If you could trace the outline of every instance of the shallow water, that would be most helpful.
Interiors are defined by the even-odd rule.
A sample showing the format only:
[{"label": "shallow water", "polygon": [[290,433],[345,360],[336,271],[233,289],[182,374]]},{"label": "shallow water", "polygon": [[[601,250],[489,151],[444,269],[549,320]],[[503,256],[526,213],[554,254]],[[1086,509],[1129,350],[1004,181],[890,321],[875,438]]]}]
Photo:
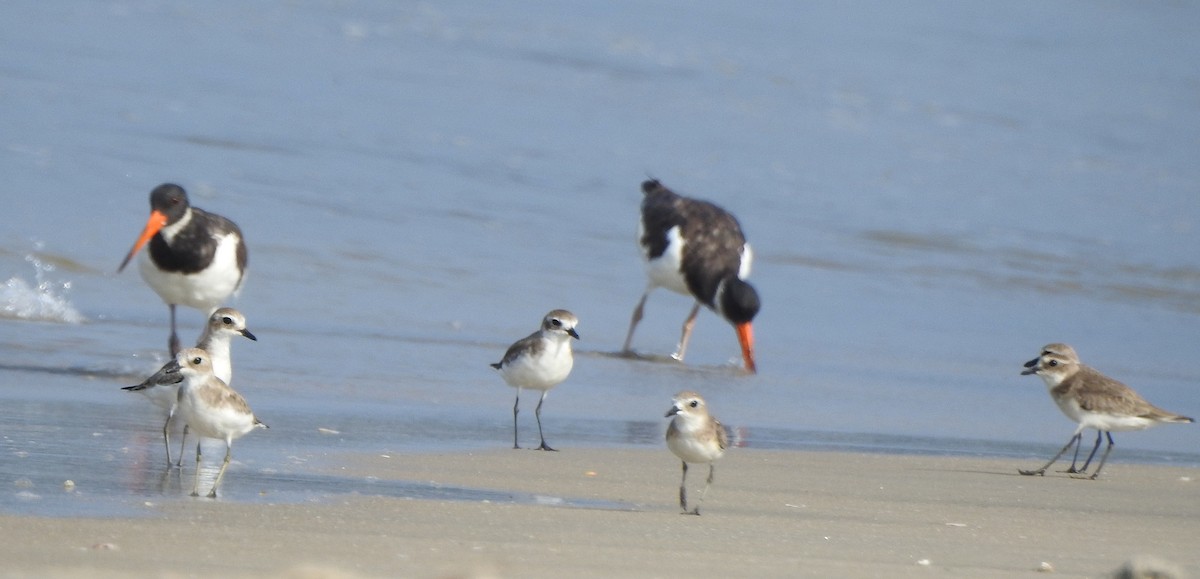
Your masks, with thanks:
[{"label": "shallow water", "polygon": [[[330,452],[394,453],[507,446],[513,393],[488,366],[553,307],[569,308],[581,318],[577,369],[544,406],[547,439],[565,452],[580,445],[658,446],[671,393],[698,389],[746,447],[989,454],[1014,458],[1014,467],[1045,460],[1072,432],[1037,380],[1017,373],[1050,340],[1072,343],[1086,362],[1130,384],[1159,406],[1200,415],[1200,359],[1195,355],[1200,317],[1200,133],[1197,7],[1184,4],[971,4],[924,2],[901,7],[766,3],[751,11],[720,3],[483,6],[370,2],[269,6],[217,3],[197,9],[147,1],[32,3],[0,7],[0,107],[7,112],[0,164],[7,189],[0,255],[0,394],[4,409],[0,509],[19,512],[102,511],[164,497],[150,482],[161,474],[160,418],[149,403],[118,388],[139,381],[164,362],[167,310],[133,271],[114,272],[145,219],[149,189],[168,179],[186,186],[194,204],[237,220],[250,243],[250,275],[236,303],[261,341],[235,344],[235,384],[270,427],[238,442],[224,489],[233,501],[327,489],[313,464]],[[685,366],[614,358],[644,283],[633,242],[640,181],[648,175],[734,211],[755,246],[754,282],[766,303],[756,325],[760,374],[741,376],[734,332],[711,313],[701,315]],[[1113,460],[1200,465],[1197,427],[1172,425],[1118,436]],[[648,355],[670,353],[690,303],[661,289],[650,300],[634,346]],[[94,500],[52,506],[67,479]],[[521,440],[536,443],[532,395],[525,394]],[[183,310],[184,336],[199,334],[201,314]]]}]

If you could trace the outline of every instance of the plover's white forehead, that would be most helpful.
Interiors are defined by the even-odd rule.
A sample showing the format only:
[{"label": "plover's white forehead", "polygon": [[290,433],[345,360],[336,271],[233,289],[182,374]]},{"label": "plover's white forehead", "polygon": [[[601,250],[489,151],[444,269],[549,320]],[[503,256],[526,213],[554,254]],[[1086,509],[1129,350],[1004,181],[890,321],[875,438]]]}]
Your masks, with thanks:
[{"label": "plover's white forehead", "polygon": [[212,365],[210,356],[205,350],[197,348],[189,348],[180,351],[176,356],[176,360],[180,366],[182,371],[188,371],[202,373],[207,372],[212,373]]},{"label": "plover's white forehead", "polygon": [[234,308],[222,307],[213,312],[209,319],[209,325],[212,330],[225,329],[235,331],[246,330],[246,320],[243,314]]},{"label": "plover's white forehead", "polygon": [[1069,345],[1062,343],[1051,343],[1042,348],[1039,356],[1045,359],[1055,359],[1060,361],[1079,362],[1078,356],[1074,349]]},{"label": "plover's white forehead", "polygon": [[703,408],[706,404],[704,399],[699,393],[692,391],[681,391],[674,396],[673,401],[677,407],[682,410],[697,409]]},{"label": "plover's white forehead", "polygon": [[578,323],[578,319],[574,314],[567,310],[563,309],[557,309],[548,313],[544,318],[543,325],[548,328],[553,327],[574,328]]}]

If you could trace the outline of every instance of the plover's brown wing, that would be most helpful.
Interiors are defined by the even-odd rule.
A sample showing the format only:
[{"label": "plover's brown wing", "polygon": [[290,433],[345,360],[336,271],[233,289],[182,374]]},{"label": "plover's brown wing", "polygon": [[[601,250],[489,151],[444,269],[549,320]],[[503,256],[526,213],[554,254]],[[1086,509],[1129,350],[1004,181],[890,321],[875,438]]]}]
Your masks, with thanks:
[{"label": "plover's brown wing", "polygon": [[546,347],[542,341],[540,330],[516,342],[509,347],[501,361],[496,364],[492,364],[493,367],[498,369],[510,363],[517,358],[523,355],[531,355],[535,356]]},{"label": "plover's brown wing", "polygon": [[1077,398],[1081,407],[1084,411],[1133,416],[1140,414],[1144,407],[1149,407],[1148,403],[1135,391],[1123,383],[1107,376],[1086,365],[1081,365],[1079,371],[1070,378],[1072,394]]},{"label": "plover's brown wing", "polygon": [[1137,392],[1123,383],[1109,377],[1090,367],[1082,366],[1079,372],[1072,379],[1081,381],[1081,385],[1075,392],[1082,409],[1091,412],[1145,418],[1153,420],[1172,422],[1192,422],[1190,418],[1159,408],[1146,400]]},{"label": "plover's brown wing", "polygon": [[716,431],[717,442],[720,449],[723,451],[727,449],[729,445],[728,432],[722,423],[715,418],[712,418],[713,425]]},{"label": "plover's brown wing", "polygon": [[204,388],[198,391],[198,395],[204,403],[214,408],[227,407],[243,414],[252,415],[254,414],[243,396],[213,376],[209,384]]}]

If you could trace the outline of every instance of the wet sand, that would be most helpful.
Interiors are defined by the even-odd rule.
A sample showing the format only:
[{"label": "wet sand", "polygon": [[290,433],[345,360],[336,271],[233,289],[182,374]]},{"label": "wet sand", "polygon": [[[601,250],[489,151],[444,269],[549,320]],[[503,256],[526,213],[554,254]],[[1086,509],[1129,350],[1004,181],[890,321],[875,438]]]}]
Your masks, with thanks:
[{"label": "wet sand", "polygon": [[[666,450],[568,449],[558,453],[503,450],[463,453],[331,457],[331,474],[496,490],[524,499],[480,501],[453,501],[347,495],[303,504],[249,504],[223,500],[171,500],[148,504],[143,517],[94,519],[0,516],[0,556],[7,576],[107,577],[196,575],[314,577],[397,576],[603,577],[622,576],[930,576],[981,577],[1044,576],[1043,562],[1059,577],[1105,576],[1134,555],[1153,555],[1181,565],[1193,576],[1200,574],[1196,543],[1200,527],[1200,470],[1187,468],[1110,463],[1099,481],[1075,480],[1057,472],[1045,477],[1019,477],[1016,468],[1036,466],[1012,460],[735,449],[718,464],[716,481],[698,517],[680,515],[676,500],[679,464]],[[242,468],[234,464],[226,484],[235,484]],[[702,483],[703,469],[694,469],[692,483]]]}]

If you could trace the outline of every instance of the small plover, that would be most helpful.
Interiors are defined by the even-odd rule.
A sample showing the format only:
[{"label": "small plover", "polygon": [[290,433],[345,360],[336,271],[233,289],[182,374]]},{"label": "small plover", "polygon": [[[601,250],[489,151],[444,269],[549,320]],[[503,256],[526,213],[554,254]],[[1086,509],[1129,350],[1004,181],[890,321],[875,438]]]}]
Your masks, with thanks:
[{"label": "small plover", "polygon": [[[178,391],[178,411],[190,427],[202,437],[216,438],[225,441],[226,449],[224,460],[211,489],[207,496],[215,499],[219,485],[230,462],[232,442],[256,428],[268,428],[254,414],[243,397],[214,375],[210,357],[204,350],[191,348],[179,352],[174,362],[177,372],[184,377]],[[196,450],[196,473],[192,496],[198,496],[202,442],[198,440]]]},{"label": "small plover", "polygon": [[1024,364],[1022,375],[1036,374],[1042,378],[1049,390],[1051,396],[1062,412],[1079,424],[1067,444],[1043,466],[1034,470],[1018,470],[1023,475],[1041,475],[1074,444],[1080,445],[1082,431],[1090,427],[1097,430],[1096,443],[1083,467],[1076,470],[1074,459],[1068,473],[1084,474],[1101,441],[1101,435],[1106,436],[1108,444],[1099,464],[1088,478],[1096,479],[1114,446],[1111,431],[1141,430],[1162,423],[1191,423],[1194,419],[1161,409],[1149,403],[1131,388],[1081,363],[1073,347],[1060,343],[1052,343],[1043,347],[1038,357]]},{"label": "small plover", "polygon": [[[238,310],[231,308],[220,308],[211,315],[206,326],[195,347],[208,351],[215,376],[227,384],[232,384],[231,344],[233,336],[241,336],[257,342],[257,337],[247,329],[245,318]],[[121,388],[124,390],[138,392],[146,396],[158,406],[168,413],[163,429],[168,465],[172,463],[169,439],[170,428],[176,416],[176,407],[178,388],[183,377],[176,371],[168,371],[173,362],[169,362],[156,373],[140,384]],[[181,466],[188,428],[185,424],[181,442],[181,450],[175,465]]]},{"label": "small plover", "polygon": [[234,337],[243,337],[253,341],[257,341],[257,337],[247,329],[246,319],[242,313],[233,308],[225,307],[216,310],[209,317],[207,325],[197,342],[196,347],[208,352],[212,361],[214,375],[227,384],[232,386],[231,343]]},{"label": "small plover", "polygon": [[[714,417],[710,415],[706,402],[700,394],[690,391],[682,391],[675,395],[672,406],[664,416],[672,418],[665,435],[667,447],[682,461],[682,476],[679,492],[680,506],[684,514],[700,515],[699,506],[713,481],[715,470],[714,461],[722,457],[728,445],[728,435],[723,425]],[[709,465],[709,471],[705,486],[693,511],[688,511],[686,483],[689,463]]]},{"label": "small plover", "polygon": [[537,449],[551,451],[556,450],[546,445],[540,420],[540,412],[548,391],[566,379],[573,367],[571,340],[580,338],[575,329],[578,322],[576,316],[567,310],[557,309],[546,314],[539,330],[511,345],[499,363],[490,364],[497,369],[507,384],[517,389],[513,410],[514,449],[518,448],[517,418],[522,387],[541,391],[541,397],[536,407],[535,412],[541,443]]},{"label": "small plover", "polygon": [[211,313],[239,289],[243,279],[247,260],[247,249],[239,226],[224,217],[190,206],[186,191],[178,185],[167,183],[156,187],[150,194],[151,213],[143,230],[118,268],[121,272],[144,245],[150,245],[138,263],[141,276],[169,307],[171,328],[169,351],[173,357],[181,348],[176,329],[176,305],[183,305]]},{"label": "small plover", "polygon": [[632,315],[623,351],[629,354],[635,329],[642,318],[646,300],[655,288],[663,287],[694,298],[695,304],[683,325],[680,341],[672,357],[682,362],[701,305],[711,308],[736,328],[746,371],[756,372],[753,344],[752,320],[761,308],[757,291],[744,280],[751,272],[752,252],[736,218],[715,204],[678,195],[654,179],[642,183],[643,197],[637,240],[645,262],[648,284]]}]

